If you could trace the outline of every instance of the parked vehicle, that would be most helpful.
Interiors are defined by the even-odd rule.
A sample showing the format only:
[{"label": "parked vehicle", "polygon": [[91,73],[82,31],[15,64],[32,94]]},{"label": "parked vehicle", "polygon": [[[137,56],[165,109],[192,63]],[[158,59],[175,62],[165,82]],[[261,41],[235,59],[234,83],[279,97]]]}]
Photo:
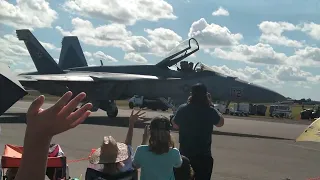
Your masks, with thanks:
[{"label": "parked vehicle", "polygon": [[229,108],[226,108],[226,105],[222,104],[214,104],[214,108],[220,112],[220,113],[225,114],[229,114]]},{"label": "parked vehicle", "polygon": [[292,113],[291,106],[283,104],[278,104],[280,105],[271,105],[269,109],[269,115],[270,117],[287,118],[292,118]]},{"label": "parked vehicle", "polygon": [[249,103],[235,103],[230,109],[230,115],[243,116],[249,116],[250,112],[250,107]]},{"label": "parked vehicle", "polygon": [[300,112],[300,115],[301,119],[314,119],[320,117],[320,106],[318,105],[316,105],[311,109],[312,108],[308,109],[302,109],[304,110]]}]

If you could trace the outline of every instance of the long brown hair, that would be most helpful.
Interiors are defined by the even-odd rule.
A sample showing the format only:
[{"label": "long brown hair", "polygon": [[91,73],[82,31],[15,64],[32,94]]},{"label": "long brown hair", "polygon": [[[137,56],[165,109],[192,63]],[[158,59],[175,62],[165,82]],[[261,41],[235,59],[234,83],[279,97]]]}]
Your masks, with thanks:
[{"label": "long brown hair", "polygon": [[207,92],[207,96],[194,96],[190,95],[188,98],[188,104],[194,104],[202,106],[208,106],[212,105],[211,95],[208,93]]},{"label": "long brown hair", "polygon": [[152,119],[150,126],[150,130],[149,149],[150,151],[157,154],[163,154],[169,152],[170,148],[174,148],[174,142],[170,132],[170,123],[169,119],[163,116],[159,116]]},{"label": "long brown hair", "polygon": [[115,174],[119,173],[120,169],[124,166],[123,162],[119,162],[117,163],[113,163],[103,164],[104,167],[103,168],[102,172],[106,174]]}]

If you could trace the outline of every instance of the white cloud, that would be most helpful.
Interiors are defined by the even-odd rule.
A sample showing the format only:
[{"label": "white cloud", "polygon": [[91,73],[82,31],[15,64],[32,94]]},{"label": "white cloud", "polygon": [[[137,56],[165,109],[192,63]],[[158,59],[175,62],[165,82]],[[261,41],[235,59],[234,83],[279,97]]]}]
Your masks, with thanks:
[{"label": "white cloud", "polygon": [[305,47],[304,49],[300,49],[296,51],[295,51],[294,55],[290,56],[287,60],[288,64],[295,66],[306,66],[304,67],[311,66],[319,66],[320,68],[320,48],[312,47]]},{"label": "white cloud", "polygon": [[239,44],[239,41],[243,38],[242,34],[238,33],[234,34],[230,32],[230,30],[226,27],[221,27],[220,25],[214,24],[208,24],[204,18],[201,18],[200,20],[193,22],[190,28],[188,35],[188,37],[194,37],[199,43],[201,47],[207,48],[220,47],[224,47],[231,46]]},{"label": "white cloud", "polygon": [[310,80],[308,78],[312,77],[312,74],[309,72],[304,71],[297,67],[289,66],[274,66],[272,67],[268,67],[269,72],[273,72],[278,80],[286,82],[291,81],[302,81],[302,82]]},{"label": "white cloud", "polygon": [[101,51],[98,51],[94,53],[93,56],[95,58],[100,60],[104,60],[110,62],[117,62],[119,61],[114,58],[108,55],[107,55]]},{"label": "white cloud", "polygon": [[40,41],[39,41],[44,48],[46,49],[60,51],[61,49],[62,48],[58,48],[54,45],[53,44]]},{"label": "white cloud", "polygon": [[204,52],[216,57],[227,60],[240,61],[250,64],[273,65],[288,65],[296,67],[310,67],[315,66],[320,67],[320,48],[312,47],[306,47],[302,49],[297,50],[293,55],[289,56],[283,53],[277,52],[268,44],[259,43],[252,46],[243,44],[234,46],[230,48],[216,48],[212,51],[206,48]]},{"label": "white cloud", "polygon": [[304,71],[297,67],[277,65],[276,66],[268,67],[264,70],[260,70],[260,69],[247,66],[244,68],[232,69],[224,65],[222,66],[211,66],[216,71],[229,76],[237,77],[240,79],[250,82],[256,83],[262,86],[269,86],[276,87],[280,88],[283,84],[297,86],[305,88],[309,88],[313,85],[316,85],[320,79],[320,75],[314,75],[309,72]]},{"label": "white cloud", "polygon": [[221,49],[222,48],[216,48],[212,53],[208,50],[204,51],[214,56],[218,57],[222,59],[238,61],[243,61],[247,63],[268,64],[284,64],[287,57],[285,54],[275,52],[273,48],[270,45],[266,44],[259,43],[253,46],[247,45],[243,45],[243,44],[231,47],[229,51]]},{"label": "white cloud", "polygon": [[84,54],[86,58],[87,60],[87,58],[91,58],[92,57],[92,53],[88,52],[89,51],[84,51]]},{"label": "white cloud", "polygon": [[289,39],[289,38],[284,36],[283,33],[283,32],[288,31],[293,31],[300,30],[300,28],[299,27],[287,22],[278,22],[264,21],[258,25],[259,29],[261,30],[262,34],[260,37],[260,42],[273,44],[291,47],[302,47],[303,45],[303,43],[298,41]]},{"label": "white cloud", "polygon": [[11,34],[7,34],[2,37],[0,37],[0,60],[1,62],[5,62],[9,64],[14,64],[21,59],[21,57],[29,56],[29,54],[23,42],[18,40],[16,37]]},{"label": "white cloud", "polygon": [[320,24],[316,24],[312,22],[310,23],[304,23],[301,27],[301,31],[305,32],[306,33],[311,37],[314,39],[319,40],[320,40]]},{"label": "white cloud", "polygon": [[243,80],[264,85],[264,83],[267,83],[280,84],[280,81],[275,78],[272,74],[268,74],[267,72],[262,71],[257,68],[254,68],[247,66],[244,68],[239,68],[235,70],[231,69],[228,67],[224,65],[222,66],[212,66],[212,68],[216,71],[229,76],[236,77]]},{"label": "white cloud", "polygon": [[51,27],[51,24],[56,20],[58,16],[57,12],[50,8],[49,3],[44,0],[17,0],[15,5],[10,3],[5,0],[0,0],[0,23],[17,28],[30,28],[28,29]]},{"label": "white cloud", "polygon": [[84,20],[79,18],[76,18],[72,19],[72,24],[74,28],[74,30],[70,32],[71,31],[66,31],[61,28],[62,27],[57,26],[56,29],[61,32],[62,35],[67,36],[73,35],[78,36],[79,40],[83,41],[85,43],[90,45],[101,46],[110,46],[122,48],[123,50],[127,50],[134,49],[130,45],[126,40],[131,36],[131,32],[127,31],[124,25],[118,24],[112,24],[100,26],[96,28],[94,28],[91,22],[87,20]]},{"label": "white cloud", "polygon": [[142,56],[140,54],[134,53],[130,52],[132,53],[126,53],[124,57],[125,60],[127,60],[139,63],[147,63],[147,60]]},{"label": "white cloud", "polygon": [[219,9],[213,12],[212,15],[215,16],[229,16],[229,12],[225,9],[223,7],[219,7]]},{"label": "white cloud", "polygon": [[85,43],[85,44],[102,47],[117,47],[121,49],[126,52],[132,52],[154,54],[159,56],[163,56],[174,47],[183,39],[173,31],[169,29],[161,28],[157,28],[153,30],[149,29],[145,29],[145,31],[148,35],[149,39],[142,36],[134,36],[131,32],[126,29],[125,25],[117,24],[113,23],[111,24],[94,27],[90,21],[77,18],[72,19],[72,24],[74,28],[72,31],[66,31],[57,25],[56,29],[63,35],[73,35],[78,36],[79,40]]},{"label": "white cloud", "polygon": [[70,12],[74,12],[80,15],[87,17],[94,17],[99,18],[103,20],[114,22],[122,24],[133,25],[137,21],[141,20],[156,21],[160,19],[174,19],[178,18],[173,14],[173,8],[170,4],[163,0],[127,0],[110,0],[106,1],[102,0],[91,1],[83,0],[68,0],[62,5],[66,10]]},{"label": "white cloud", "polygon": [[150,40],[150,42],[151,52],[156,54],[160,55],[163,53],[168,52],[174,48],[183,40],[182,37],[177,34],[173,31],[169,29],[161,28],[157,28],[153,30],[149,29],[145,29],[145,33],[146,31]]},{"label": "white cloud", "polygon": [[264,21],[257,25],[263,34],[260,37],[260,41],[263,42],[273,44],[286,46],[291,47],[296,47],[300,48],[307,45],[304,44],[304,42],[300,42],[296,40],[289,39],[282,34],[286,31],[299,31],[303,32],[307,34],[312,38],[316,40],[320,40],[320,24],[316,24],[313,22],[307,23],[303,23],[296,25],[286,22],[280,22]]}]

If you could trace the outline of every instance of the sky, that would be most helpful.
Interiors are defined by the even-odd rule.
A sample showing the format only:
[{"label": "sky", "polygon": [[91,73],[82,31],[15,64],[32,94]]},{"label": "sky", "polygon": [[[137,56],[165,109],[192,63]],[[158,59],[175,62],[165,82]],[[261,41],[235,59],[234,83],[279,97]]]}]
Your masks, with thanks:
[{"label": "sky", "polygon": [[78,36],[84,53],[89,65],[100,65],[100,60],[103,60],[104,65],[154,64],[160,61],[175,47],[184,40],[193,37],[199,42],[200,50],[186,60],[194,62],[201,62],[211,67],[218,72],[267,87],[293,99],[309,98],[320,101],[320,10],[320,0],[314,0],[243,0],[239,1],[231,0],[111,0],[0,0],[0,61],[8,63],[12,70],[17,73],[32,71],[36,70],[24,43],[17,40],[15,29],[30,29],[34,35],[42,44],[55,60],[59,59],[62,38],[69,35]]}]

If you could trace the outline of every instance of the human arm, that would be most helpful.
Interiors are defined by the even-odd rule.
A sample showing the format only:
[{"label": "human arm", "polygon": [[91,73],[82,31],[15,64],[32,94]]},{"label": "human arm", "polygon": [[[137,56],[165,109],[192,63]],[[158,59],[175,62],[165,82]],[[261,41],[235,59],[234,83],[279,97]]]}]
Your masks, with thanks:
[{"label": "human arm", "polygon": [[31,132],[30,132],[27,127],[24,140],[24,150],[21,161],[21,164],[18,170],[15,180],[23,180],[31,174],[32,174],[32,179],[37,180],[42,180],[44,179],[46,174],[46,170],[47,156],[50,143],[52,138],[49,137],[37,136]]},{"label": "human arm", "polygon": [[132,145],[133,131],[135,122],[139,119],[143,117],[143,116],[146,112],[139,113],[142,111],[140,110],[136,113],[134,115],[134,110],[132,110],[131,115],[129,118],[129,125],[125,141],[126,146],[127,145]]},{"label": "human arm", "polygon": [[180,152],[177,148],[173,148],[172,151],[172,157],[173,163],[173,167],[177,168],[181,167],[182,163],[182,158]]},{"label": "human arm", "polygon": [[32,174],[32,180],[41,180],[45,179],[46,165],[47,164],[48,152],[51,140],[53,136],[61,133],[75,127],[83,122],[90,114],[88,110],[92,108],[92,104],[86,104],[79,109],[77,111],[73,112],[79,103],[86,97],[85,93],[78,94],[75,98],[70,101],[72,94],[71,92],[67,92],[60,98],[56,104],[49,108],[44,110],[45,109],[40,109],[44,102],[44,96],[39,96],[30,106],[26,115],[27,122],[27,126],[25,134],[24,143],[24,151],[22,155],[21,164],[16,175],[15,180],[24,180]]},{"label": "human arm", "polygon": [[171,122],[173,127],[173,128],[178,130],[181,122],[184,117],[182,116],[184,116],[183,109],[183,107],[185,106],[181,105],[179,107],[172,118]]},{"label": "human arm", "polygon": [[214,125],[217,127],[222,127],[224,124],[224,118],[222,114],[218,111],[216,109],[212,108],[213,109],[212,112],[212,120],[214,121]]}]

